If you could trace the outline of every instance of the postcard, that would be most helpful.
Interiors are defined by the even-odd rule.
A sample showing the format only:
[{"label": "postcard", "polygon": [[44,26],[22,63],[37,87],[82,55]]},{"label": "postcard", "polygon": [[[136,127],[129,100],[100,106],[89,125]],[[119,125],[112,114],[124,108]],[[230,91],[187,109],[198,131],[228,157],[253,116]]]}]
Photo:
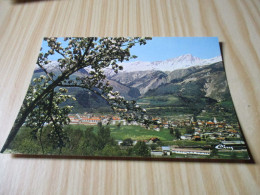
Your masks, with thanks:
[{"label": "postcard", "polygon": [[43,39],[42,44],[30,85],[19,113],[1,152],[5,153],[29,155],[68,156],[107,159],[152,160],[241,161],[245,162],[253,160],[239,124],[232,100],[227,81],[218,38],[214,37],[64,37],[48,37]]}]

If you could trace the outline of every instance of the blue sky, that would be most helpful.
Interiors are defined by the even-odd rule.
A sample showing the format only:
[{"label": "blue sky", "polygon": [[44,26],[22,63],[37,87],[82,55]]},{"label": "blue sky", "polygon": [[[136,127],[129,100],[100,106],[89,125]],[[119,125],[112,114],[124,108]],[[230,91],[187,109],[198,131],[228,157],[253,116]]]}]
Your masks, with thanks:
[{"label": "blue sky", "polygon": [[183,55],[188,53],[200,58],[205,59],[211,58],[221,55],[220,51],[219,42],[217,37],[153,37],[152,41],[148,41],[146,45],[142,46],[136,46],[131,50],[131,54],[138,55],[137,61],[159,61],[169,59]]},{"label": "blue sky", "polygon": [[[221,55],[219,45],[219,41],[217,37],[153,37],[153,39],[148,41],[146,45],[141,46],[137,45],[130,49],[132,55],[138,56],[138,58],[130,61],[160,61],[169,59],[183,55],[188,53],[200,58],[205,59],[212,58]],[[48,50],[46,41],[42,42],[42,47],[44,52]],[[54,55],[49,57],[51,61],[52,60],[56,60],[61,56],[57,55]],[[63,38],[60,38],[60,43],[61,41],[64,45]]]}]

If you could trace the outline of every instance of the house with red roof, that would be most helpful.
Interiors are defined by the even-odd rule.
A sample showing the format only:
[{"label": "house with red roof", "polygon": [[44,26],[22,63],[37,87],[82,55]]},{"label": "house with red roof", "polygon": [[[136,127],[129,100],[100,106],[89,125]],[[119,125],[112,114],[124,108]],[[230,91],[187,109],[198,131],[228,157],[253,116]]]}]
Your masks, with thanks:
[{"label": "house with red roof", "polygon": [[90,125],[97,125],[100,121],[101,123],[101,119],[98,117],[92,117],[90,118],[86,117],[82,117],[81,120],[81,124]]}]

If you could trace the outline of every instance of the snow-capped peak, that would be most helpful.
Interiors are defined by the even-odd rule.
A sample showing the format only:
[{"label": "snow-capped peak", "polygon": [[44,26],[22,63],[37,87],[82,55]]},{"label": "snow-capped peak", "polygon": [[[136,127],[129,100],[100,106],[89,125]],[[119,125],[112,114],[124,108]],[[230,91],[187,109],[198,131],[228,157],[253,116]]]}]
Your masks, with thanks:
[{"label": "snow-capped peak", "polygon": [[[148,62],[137,61],[133,62],[125,62],[121,63],[124,72],[146,71],[156,70],[165,71],[171,71],[179,69],[185,69],[194,66],[200,66],[207,65],[222,61],[222,57],[221,56],[217,56],[213,58],[207,59],[202,59],[192,55],[193,54],[186,54],[181,56],[162,61]],[[45,69],[49,72],[53,72],[61,69],[59,67],[59,62],[55,61],[52,61],[48,64],[44,65]],[[115,74],[113,70],[109,67],[108,67],[103,70],[107,73],[106,74],[111,76]],[[84,69],[88,72],[92,70],[89,66]],[[35,71],[42,69],[38,66],[36,66]]]},{"label": "snow-capped peak", "polygon": [[[49,72],[53,72],[59,70],[59,62],[55,61],[51,61],[51,62],[42,66]],[[40,70],[42,69],[36,64],[36,66],[35,71]]]},{"label": "snow-capped peak", "polygon": [[215,58],[206,59],[202,59],[192,55],[193,54],[186,54],[184,55],[163,61],[147,62],[141,62],[139,61],[127,63],[122,63],[125,72],[142,71],[155,70],[168,71],[172,71],[178,69],[183,69],[188,68],[194,66],[200,66],[207,65],[218,62],[222,60],[221,56],[213,57]]}]

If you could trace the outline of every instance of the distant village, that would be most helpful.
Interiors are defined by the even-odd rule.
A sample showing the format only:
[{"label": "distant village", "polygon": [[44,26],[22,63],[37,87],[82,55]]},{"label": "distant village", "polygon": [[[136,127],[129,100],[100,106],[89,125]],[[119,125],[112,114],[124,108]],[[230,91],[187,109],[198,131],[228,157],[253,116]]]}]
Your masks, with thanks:
[{"label": "distant village", "polygon": [[[173,141],[181,140],[185,141],[193,141],[210,140],[215,141],[215,145],[199,147],[195,146],[186,146],[170,145],[157,147],[155,150],[151,150],[151,156],[169,156],[174,153],[179,154],[210,155],[213,149],[224,151],[246,151],[246,146],[243,140],[241,133],[238,129],[240,129],[239,124],[230,124],[224,121],[218,121],[215,116],[212,121],[199,120],[195,121],[193,116],[186,120],[178,120],[174,121],[170,120],[166,120],[159,117],[151,119],[157,121],[157,125],[153,125],[149,127],[150,130],[159,131],[163,129],[179,129],[183,129],[187,128],[192,129],[191,133],[180,133],[178,139]],[[118,125],[122,126],[129,125],[143,126],[144,125],[134,121],[129,123],[124,119],[119,118],[121,117],[110,115],[97,115],[89,113],[82,114],[69,114],[70,124],[95,125],[99,123],[106,125],[108,124],[113,125]],[[148,145],[155,144],[161,140],[155,137],[152,137],[148,140],[142,140]],[[137,142],[137,140],[133,140],[129,147],[135,145]],[[119,146],[123,144],[123,140],[117,140]]]}]

